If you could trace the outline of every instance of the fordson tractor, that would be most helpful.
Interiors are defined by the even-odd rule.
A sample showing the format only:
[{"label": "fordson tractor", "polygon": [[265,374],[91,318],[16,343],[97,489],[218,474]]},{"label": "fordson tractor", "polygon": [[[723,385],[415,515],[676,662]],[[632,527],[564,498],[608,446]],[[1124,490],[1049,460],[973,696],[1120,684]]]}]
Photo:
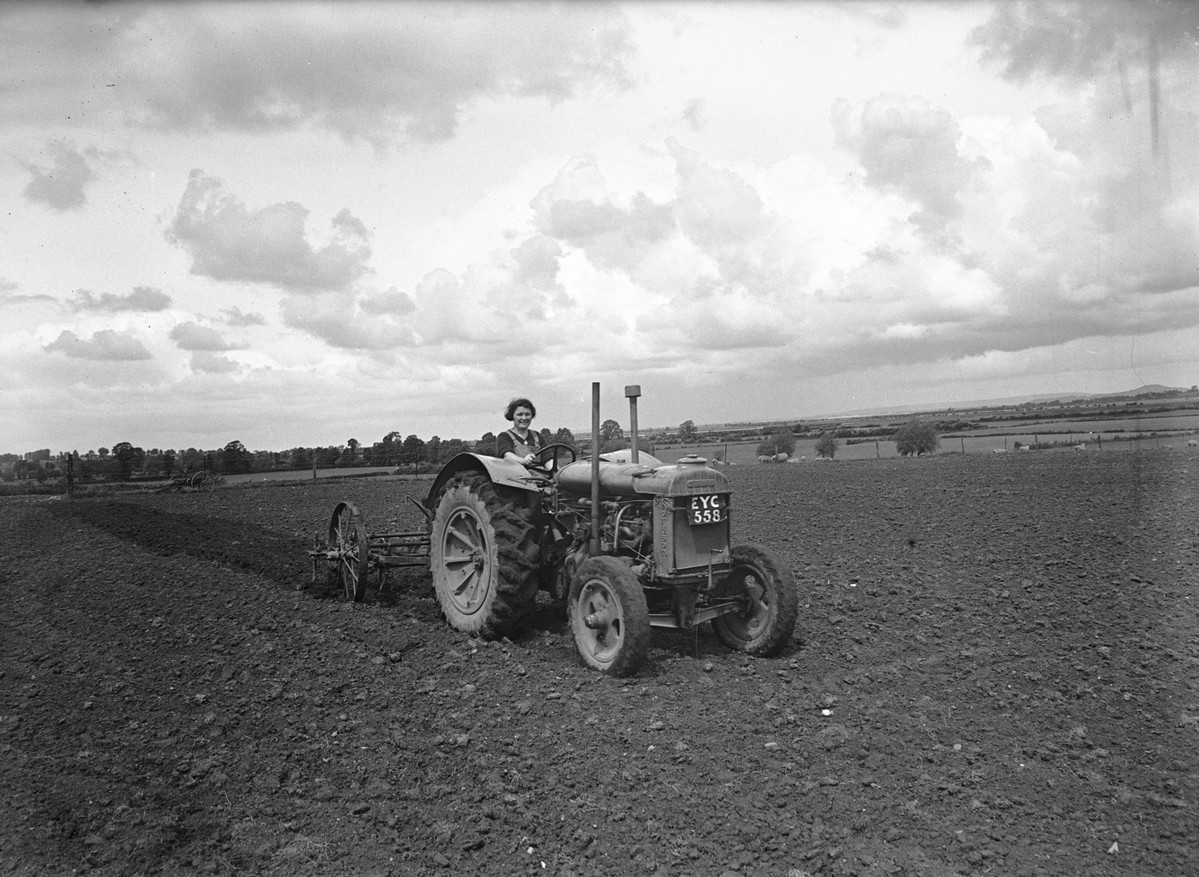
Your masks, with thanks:
[{"label": "fordson tractor", "polygon": [[[535,607],[539,591],[563,602],[582,662],[601,672],[622,677],[636,672],[648,654],[651,627],[693,629],[706,622],[728,647],[756,656],[776,655],[791,638],[797,621],[798,594],[789,571],[763,546],[730,544],[732,491],[726,475],[695,455],[667,465],[636,448],[636,403],[640,387],[630,386],[632,448],[579,460],[573,447],[557,444],[546,446],[531,467],[485,455],[464,453],[450,460],[436,477],[422,508],[427,520],[426,532],[367,535],[353,505],[341,502],[334,511],[326,549],[310,551],[315,566],[321,556],[328,562],[330,577],[353,599],[361,599],[372,573],[381,580],[389,567],[429,564],[436,597],[448,623],[457,630],[492,639],[513,634]],[[593,384],[591,448],[599,448],[599,384]]]}]

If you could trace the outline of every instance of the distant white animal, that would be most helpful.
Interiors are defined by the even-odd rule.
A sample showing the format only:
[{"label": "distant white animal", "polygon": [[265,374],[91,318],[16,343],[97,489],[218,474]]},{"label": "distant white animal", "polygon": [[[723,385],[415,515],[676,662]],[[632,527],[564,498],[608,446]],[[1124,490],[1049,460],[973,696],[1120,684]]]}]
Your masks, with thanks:
[{"label": "distant white animal", "polygon": [[758,463],[766,463],[771,462],[771,457],[764,455],[758,455]]},{"label": "distant white animal", "polygon": [[1007,448],[993,448],[992,451],[993,454],[1002,454],[1007,453]]},{"label": "distant white animal", "polygon": [[1187,447],[1199,447],[1199,440],[1191,439],[1187,441]]},{"label": "distant white animal", "polygon": [[784,451],[779,453],[775,454],[773,458],[774,462],[786,462],[790,455]]},{"label": "distant white animal", "polygon": [[1074,449],[1078,451],[1085,451],[1087,447],[1085,443],[1081,443],[1074,446]]}]

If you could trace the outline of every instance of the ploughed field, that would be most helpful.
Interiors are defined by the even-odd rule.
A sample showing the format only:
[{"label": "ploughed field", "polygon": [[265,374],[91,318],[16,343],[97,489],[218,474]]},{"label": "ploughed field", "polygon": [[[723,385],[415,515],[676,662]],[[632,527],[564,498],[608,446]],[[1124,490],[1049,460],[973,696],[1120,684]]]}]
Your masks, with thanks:
[{"label": "ploughed field", "polygon": [[427,574],[406,572],[356,606],[309,588],[307,549],[339,499],[355,500],[371,531],[420,527],[421,516],[404,495],[428,486],[387,479],[220,489],[216,493],[0,502],[4,562],[0,567],[0,874],[747,875],[1177,875],[1199,873],[1199,453],[1167,452],[1055,453],[732,467],[734,541],[768,545],[793,572],[802,594],[795,641],[777,658],[755,659],[727,651],[711,633],[655,632],[648,661],[632,679],[605,678],[581,666],[562,611],[546,604],[514,641],[475,641],[442,623]]}]

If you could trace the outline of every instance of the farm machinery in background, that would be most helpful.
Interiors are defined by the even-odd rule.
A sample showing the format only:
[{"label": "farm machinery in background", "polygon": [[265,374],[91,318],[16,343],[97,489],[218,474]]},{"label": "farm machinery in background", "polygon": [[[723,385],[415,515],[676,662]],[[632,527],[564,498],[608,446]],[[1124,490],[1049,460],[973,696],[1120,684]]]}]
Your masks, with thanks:
[{"label": "farm machinery in background", "polygon": [[190,490],[198,492],[212,492],[218,484],[224,481],[223,477],[206,470],[193,471],[189,470],[172,473],[165,484],[154,492],[160,493],[172,491],[181,492],[185,490]]},{"label": "farm machinery in background", "polygon": [[[446,620],[456,630],[492,639],[512,635],[534,609],[541,590],[563,602],[582,662],[603,673],[620,676],[634,674],[648,654],[651,627],[693,629],[706,622],[729,647],[756,656],[776,655],[792,637],[798,614],[798,593],[789,572],[763,546],[730,544],[731,487],[726,476],[693,454],[668,465],[637,449],[637,386],[629,386],[632,443],[628,450],[578,460],[575,448],[557,443],[544,447],[532,467],[480,454],[462,453],[444,465],[420,508],[428,521],[425,531],[369,534],[355,504],[341,501],[333,511],[325,547],[311,550],[314,580],[320,560],[326,561],[329,579],[350,600],[361,601],[373,576],[381,585],[389,568],[429,566],[434,590]],[[599,449],[599,383],[592,385],[592,449]]]}]

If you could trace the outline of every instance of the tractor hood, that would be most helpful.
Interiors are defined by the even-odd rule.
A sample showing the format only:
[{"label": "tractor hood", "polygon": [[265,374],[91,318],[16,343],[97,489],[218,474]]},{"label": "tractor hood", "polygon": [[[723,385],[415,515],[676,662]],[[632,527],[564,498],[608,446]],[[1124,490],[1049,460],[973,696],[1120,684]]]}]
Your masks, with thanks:
[{"label": "tractor hood", "polygon": [[[708,467],[706,459],[693,455],[684,457],[674,464],[663,464],[648,455],[641,455],[644,462],[638,463],[610,459],[608,455],[601,455],[599,465],[600,495],[605,498],[633,498],[649,496],[682,496],[731,492],[727,477],[724,473]],[[583,496],[590,495],[592,463],[589,458],[565,465],[558,473],[557,482],[562,491]]]}]

